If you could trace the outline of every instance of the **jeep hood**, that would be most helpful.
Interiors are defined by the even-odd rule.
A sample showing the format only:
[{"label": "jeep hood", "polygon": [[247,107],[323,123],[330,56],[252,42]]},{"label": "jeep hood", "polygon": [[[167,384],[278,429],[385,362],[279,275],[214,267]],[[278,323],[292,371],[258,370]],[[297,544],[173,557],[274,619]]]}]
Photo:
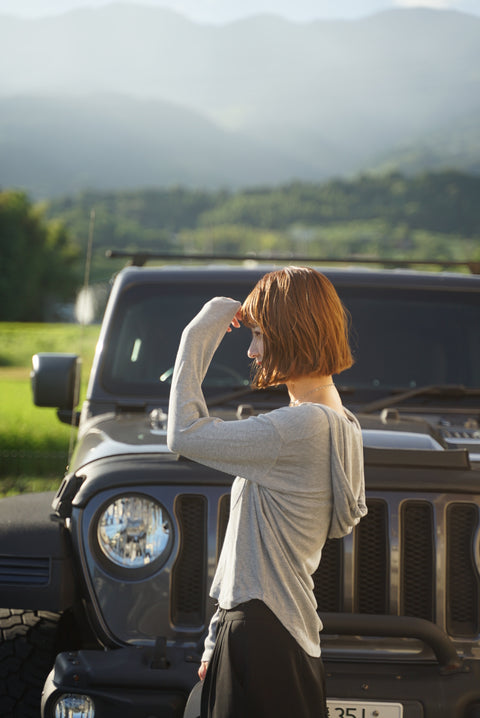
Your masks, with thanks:
[{"label": "jeep hood", "polygon": [[141,412],[117,413],[113,412],[92,418],[83,426],[74,454],[70,463],[70,470],[76,471],[81,466],[101,458],[125,455],[153,453],[151,454],[170,453],[166,445],[166,431],[163,427],[162,414],[159,422],[158,417],[154,412],[149,414]]},{"label": "jeep hood", "polygon": [[357,414],[362,429],[364,445],[370,448],[419,449],[444,451],[448,447],[442,437],[428,421],[418,418],[409,418],[398,416],[394,419],[383,419],[379,416]]},{"label": "jeep hood", "polygon": [[[112,456],[152,453],[169,453],[166,443],[166,415],[159,409],[150,413],[138,412],[113,412],[93,417],[83,425],[71,463],[71,470],[75,470],[79,467],[98,459]],[[362,427],[364,446],[371,448],[393,448],[443,450],[448,447],[439,434],[433,431],[429,423],[425,421],[402,419],[385,422],[379,417],[357,415]]]}]

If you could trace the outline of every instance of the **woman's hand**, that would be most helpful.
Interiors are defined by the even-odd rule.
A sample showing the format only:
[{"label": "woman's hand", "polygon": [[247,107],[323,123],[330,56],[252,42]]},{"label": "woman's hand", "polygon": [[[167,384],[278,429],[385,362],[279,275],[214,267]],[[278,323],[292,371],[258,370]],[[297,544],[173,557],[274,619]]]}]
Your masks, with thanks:
[{"label": "woman's hand", "polygon": [[200,667],[198,671],[198,675],[201,681],[204,681],[208,666],[208,661],[202,661]]},{"label": "woman's hand", "polygon": [[232,331],[232,326],[236,328],[240,328],[241,324],[240,323],[242,319],[242,309],[240,308],[235,315],[231,323],[231,327],[230,325],[227,329],[227,333]]}]

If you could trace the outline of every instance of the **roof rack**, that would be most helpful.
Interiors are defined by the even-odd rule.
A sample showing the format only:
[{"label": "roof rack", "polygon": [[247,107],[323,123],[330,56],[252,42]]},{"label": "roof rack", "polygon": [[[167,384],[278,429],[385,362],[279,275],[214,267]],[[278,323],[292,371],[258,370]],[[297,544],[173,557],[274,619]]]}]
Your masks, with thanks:
[{"label": "roof rack", "polygon": [[121,258],[131,260],[127,263],[131,266],[143,267],[148,261],[159,260],[192,261],[237,261],[242,262],[250,260],[259,261],[302,262],[328,264],[358,264],[363,265],[372,264],[399,268],[415,266],[432,266],[442,268],[468,268],[471,274],[480,274],[480,261],[418,260],[364,257],[348,257],[344,258],[332,257],[317,257],[309,255],[277,254],[257,254],[253,252],[242,255],[223,253],[197,253],[193,252],[179,253],[165,252],[106,250],[106,256],[113,259]]}]

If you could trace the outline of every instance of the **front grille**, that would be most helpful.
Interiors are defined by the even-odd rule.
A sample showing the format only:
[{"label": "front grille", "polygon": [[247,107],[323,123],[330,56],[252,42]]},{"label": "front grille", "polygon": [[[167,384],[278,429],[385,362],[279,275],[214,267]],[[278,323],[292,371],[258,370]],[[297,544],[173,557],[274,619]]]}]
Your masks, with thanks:
[{"label": "front grille", "polygon": [[48,585],[50,578],[50,559],[47,557],[41,557],[37,558],[31,557],[20,557],[0,556],[0,585],[7,586],[7,585],[40,586]]},{"label": "front grille", "polygon": [[[479,507],[473,502],[438,500],[438,494],[421,500],[390,494],[384,498],[368,498],[369,513],[354,530],[353,535],[341,540],[329,540],[325,546],[320,567],[314,575],[315,593],[320,613],[345,611],[372,614],[406,615],[436,622],[453,637],[475,639],[480,631],[480,584],[475,559],[475,544],[479,527]],[[444,618],[437,610],[446,602]]]},{"label": "front grille", "polygon": [[[314,590],[320,614],[327,612],[355,612],[374,615],[404,615],[428,620],[435,623],[457,641],[476,639],[480,631],[480,584],[476,564],[476,545],[480,533],[479,506],[466,497],[432,494],[406,496],[402,493],[390,492],[379,495],[369,495],[367,501],[369,512],[348,537],[326,541],[319,569],[314,574]],[[228,521],[230,497],[225,493],[210,494],[208,500],[200,492],[176,497],[175,512],[179,523],[181,540],[179,554],[172,571],[171,616],[173,625],[193,629],[201,628],[207,619],[207,596],[214,570],[223,542]],[[210,520],[210,533],[206,528]]]}]

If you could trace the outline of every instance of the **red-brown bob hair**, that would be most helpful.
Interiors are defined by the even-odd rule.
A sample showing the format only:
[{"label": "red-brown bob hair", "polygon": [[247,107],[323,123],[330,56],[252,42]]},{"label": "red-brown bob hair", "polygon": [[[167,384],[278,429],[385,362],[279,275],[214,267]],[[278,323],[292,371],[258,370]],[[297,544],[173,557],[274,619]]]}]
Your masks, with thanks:
[{"label": "red-brown bob hair", "polygon": [[261,278],[244,302],[242,308],[242,323],[251,328],[258,326],[263,335],[264,347],[262,363],[257,370],[252,383],[259,388],[280,384],[303,375],[328,376],[339,373],[352,366],[353,361],[348,339],[349,316],[331,282],[322,274],[310,268],[290,266],[267,274]]}]

